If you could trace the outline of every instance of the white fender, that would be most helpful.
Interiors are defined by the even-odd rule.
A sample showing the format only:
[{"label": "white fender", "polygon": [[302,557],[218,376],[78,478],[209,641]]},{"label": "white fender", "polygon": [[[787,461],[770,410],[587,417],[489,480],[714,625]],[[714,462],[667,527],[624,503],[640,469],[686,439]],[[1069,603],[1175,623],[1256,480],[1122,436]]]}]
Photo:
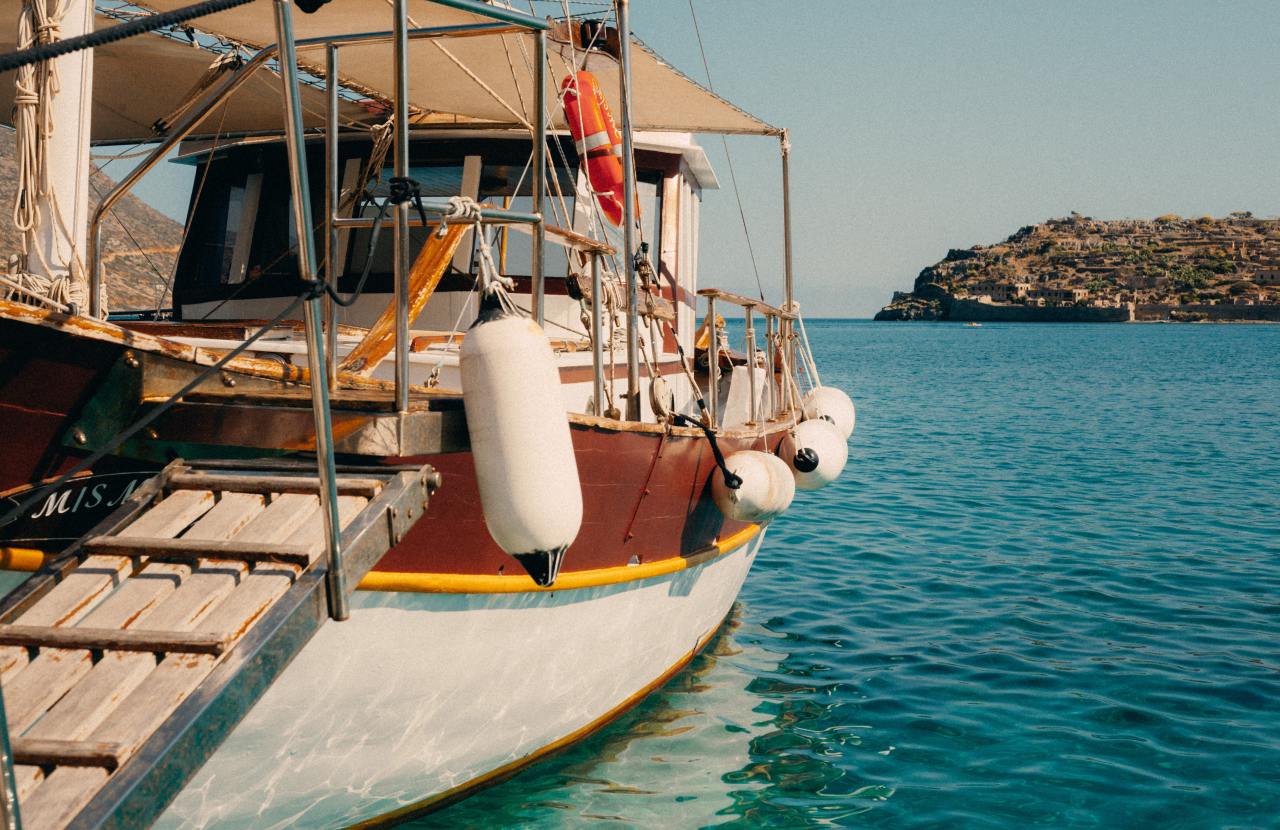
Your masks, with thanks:
[{"label": "white fender", "polygon": [[502,549],[517,559],[540,586],[555,582],[565,552],[580,530],[583,511],[581,486],[566,412],[561,396],[560,378],[548,340],[535,321],[493,308],[483,310],[463,340],[460,352],[460,370],[467,425],[486,526],[493,539]]},{"label": "white fender", "polygon": [[811,389],[802,400],[803,411],[807,419],[825,419],[836,425],[846,440],[853,433],[856,422],[856,409],[850,397],[839,388],[827,386],[821,386]]},{"label": "white fender", "polygon": [[728,469],[743,480],[740,488],[732,489],[725,484],[723,475],[717,469],[712,475],[712,497],[722,513],[728,518],[743,522],[760,522],[769,520],[784,512],[794,498],[795,482],[788,467],[775,455],[758,451],[740,451],[729,456],[725,461]]},{"label": "white fender", "polygon": [[793,435],[786,436],[779,449],[780,455],[794,475],[796,487],[801,490],[816,490],[836,479],[846,466],[848,458],[848,443],[835,424],[825,419],[815,419],[802,422],[795,429]]}]

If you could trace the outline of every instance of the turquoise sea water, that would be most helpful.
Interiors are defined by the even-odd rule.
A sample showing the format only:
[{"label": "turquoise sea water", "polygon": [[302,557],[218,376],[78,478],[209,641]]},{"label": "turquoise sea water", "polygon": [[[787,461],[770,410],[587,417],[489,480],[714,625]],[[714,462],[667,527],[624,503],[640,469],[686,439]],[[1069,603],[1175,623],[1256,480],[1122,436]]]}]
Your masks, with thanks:
[{"label": "turquoise sea water", "polygon": [[860,407],[849,467],[841,481],[818,493],[804,494],[775,526],[725,631],[686,671],[624,718],[584,743],[454,807],[413,823],[413,827],[700,827],[1107,827],[1198,828],[1280,826],[1280,326],[1073,326],[906,324],[818,321],[809,328],[825,381],[849,389]]}]

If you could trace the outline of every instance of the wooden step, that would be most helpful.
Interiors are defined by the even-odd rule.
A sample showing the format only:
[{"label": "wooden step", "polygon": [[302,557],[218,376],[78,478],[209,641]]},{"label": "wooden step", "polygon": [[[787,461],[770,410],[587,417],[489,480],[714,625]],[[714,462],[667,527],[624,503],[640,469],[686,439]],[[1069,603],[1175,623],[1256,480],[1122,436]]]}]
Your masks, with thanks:
[{"label": "wooden step", "polygon": [[120,765],[125,748],[120,744],[105,742],[23,738],[12,739],[11,750],[14,762],[21,765],[91,767],[113,770]]},{"label": "wooden step", "polygon": [[[152,820],[327,617],[325,532],[316,479],[283,466],[258,470],[231,461],[207,473],[177,461],[140,488],[137,496],[0,605],[0,667],[9,669],[3,687],[15,757],[14,777],[24,824],[31,830],[119,823],[142,826]],[[347,590],[410,528],[440,479],[429,467],[353,469],[339,475],[339,512]]]},{"label": "wooden step", "polygon": [[0,645],[13,645],[34,648],[114,650],[162,653],[183,653],[220,655],[226,650],[231,640],[229,635],[210,633],[153,632],[128,629],[87,628],[82,626],[68,627],[48,627],[17,625],[0,625]]},{"label": "wooden step", "polygon": [[[291,475],[257,475],[222,473],[210,473],[195,471],[173,475],[168,482],[168,487],[173,490],[207,490],[265,494],[300,493],[319,494],[320,482],[316,476]],[[375,498],[385,484],[381,479],[340,477],[336,480],[339,495],[359,496],[369,499]]]},{"label": "wooden step", "polygon": [[231,560],[249,563],[272,562],[306,566],[310,561],[314,551],[305,546],[293,544],[279,544],[268,546],[252,542],[219,541],[183,538],[179,539],[97,536],[85,541],[83,549],[93,554],[132,557],[146,557],[149,561],[188,564],[196,564],[205,559]]}]

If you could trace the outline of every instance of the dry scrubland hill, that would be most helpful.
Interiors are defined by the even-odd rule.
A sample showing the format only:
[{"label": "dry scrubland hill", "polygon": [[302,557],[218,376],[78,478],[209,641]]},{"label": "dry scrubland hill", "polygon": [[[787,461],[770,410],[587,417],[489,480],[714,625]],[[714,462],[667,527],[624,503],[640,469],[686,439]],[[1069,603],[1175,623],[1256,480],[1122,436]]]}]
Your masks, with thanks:
[{"label": "dry scrubland hill", "polygon": [[1195,307],[1272,305],[1280,302],[1280,219],[1257,219],[1242,211],[1220,219],[1207,216],[1192,220],[1169,214],[1152,220],[1097,220],[1077,214],[1024,227],[999,244],[950,251],[943,260],[921,271],[911,292],[898,292],[876,319],[945,319],[951,301],[966,298],[995,305],[1113,307],[1132,302],[1145,306]]},{"label": "dry scrubland hill", "polygon": [[[169,277],[182,235],[182,226],[132,196],[126,196],[104,223],[104,259],[109,307],[116,310],[153,307]],[[11,219],[18,170],[15,155],[14,132],[0,128],[0,212],[0,264],[6,263],[9,255],[21,251],[21,238]],[[93,207],[115,185],[111,179],[95,168],[91,177],[90,203]]]}]

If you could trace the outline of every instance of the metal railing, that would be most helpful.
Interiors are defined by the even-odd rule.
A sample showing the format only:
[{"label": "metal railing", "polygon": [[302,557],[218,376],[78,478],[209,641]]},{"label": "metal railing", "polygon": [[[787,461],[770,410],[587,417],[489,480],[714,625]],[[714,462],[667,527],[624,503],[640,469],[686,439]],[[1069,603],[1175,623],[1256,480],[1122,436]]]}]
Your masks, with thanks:
[{"label": "metal railing", "polygon": [[[762,421],[757,375],[760,363],[755,328],[755,315],[759,312],[766,320],[765,367],[768,417],[762,420],[774,421],[794,410],[789,373],[791,365],[789,357],[795,314],[760,300],[717,289],[700,289],[697,294],[707,299],[707,317],[709,329],[707,405],[713,428],[719,426],[720,348],[720,326],[716,312],[717,300],[743,308],[745,322],[744,347],[748,370],[748,389],[750,404],[748,426],[758,426]],[[781,364],[781,382],[775,381],[776,368]]]}]

